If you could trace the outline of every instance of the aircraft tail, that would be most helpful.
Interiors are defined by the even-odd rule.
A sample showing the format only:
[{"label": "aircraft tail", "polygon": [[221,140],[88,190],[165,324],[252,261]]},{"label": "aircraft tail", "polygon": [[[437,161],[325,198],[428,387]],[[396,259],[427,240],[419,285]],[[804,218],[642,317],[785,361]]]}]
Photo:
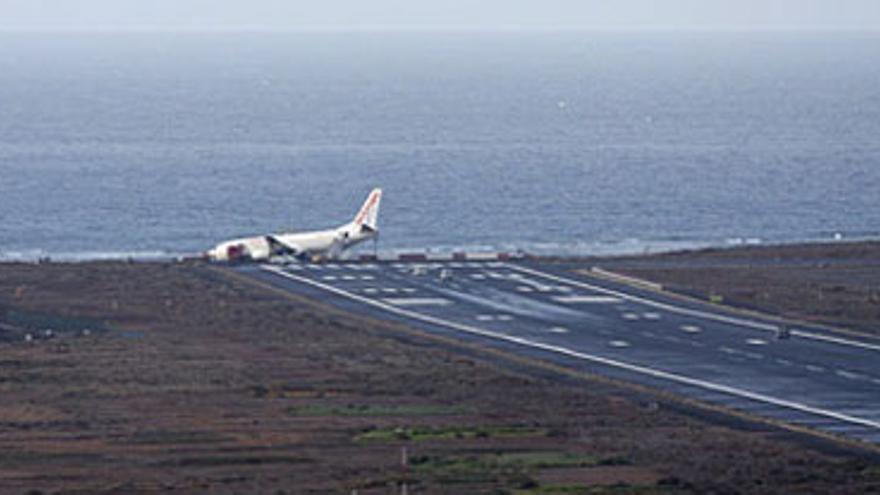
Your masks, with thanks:
[{"label": "aircraft tail", "polygon": [[378,215],[382,192],[380,188],[373,189],[356,216],[353,222],[356,226],[366,230],[374,231],[378,231]]}]

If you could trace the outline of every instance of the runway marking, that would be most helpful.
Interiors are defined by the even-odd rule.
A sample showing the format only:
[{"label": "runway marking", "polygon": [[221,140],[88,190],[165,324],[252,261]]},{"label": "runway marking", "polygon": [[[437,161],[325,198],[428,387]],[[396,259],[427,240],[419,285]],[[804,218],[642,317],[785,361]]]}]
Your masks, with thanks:
[{"label": "runway marking", "polygon": [[360,278],[361,280],[366,281],[370,281],[375,280],[375,277],[372,275],[361,275]]},{"label": "runway marking", "polygon": [[758,353],[748,352],[743,352],[744,355],[750,358],[758,360],[764,358],[764,355]]},{"label": "runway marking", "polygon": [[562,334],[569,333],[569,331],[567,328],[559,326],[555,326],[548,329],[548,331],[552,333]]},{"label": "runway marking", "polygon": [[794,410],[880,430],[880,422],[763,394],[656,369],[574,350],[560,346],[535,341],[440,318],[397,307],[334,287],[312,279],[287,272],[269,265],[261,265],[261,269],[271,272],[283,277],[320,288],[337,295],[399,315],[430,324],[442,326],[466,333],[508,342],[573,358],[605,365],[678,383]]},{"label": "runway marking", "polygon": [[325,265],[328,269],[335,270],[341,269],[340,268],[340,266],[335,264],[329,264]]},{"label": "runway marking", "polygon": [[382,292],[389,293],[397,293],[397,289],[395,288],[384,288],[383,287]]},{"label": "runway marking", "polygon": [[613,347],[622,348],[630,347],[630,345],[627,341],[619,340],[614,340],[609,342],[609,345]]},{"label": "runway marking", "polygon": [[844,378],[852,380],[859,380],[865,378],[863,375],[843,370],[835,370],[835,374]]},{"label": "runway marking", "polygon": [[[535,280],[530,279],[525,277],[521,274],[515,273],[511,273],[506,277],[521,284],[530,286],[539,292],[550,292],[554,290],[554,287],[548,285]],[[490,273],[490,277],[492,276]]]},{"label": "runway marking", "polygon": [[495,317],[494,315],[480,314],[482,315],[477,315],[475,318],[480,321],[492,321],[496,318]]},{"label": "runway marking", "polygon": [[697,326],[693,325],[683,325],[679,328],[683,331],[692,334],[700,333],[701,329]]},{"label": "runway marking", "polygon": [[382,301],[397,306],[414,306],[435,305],[444,306],[452,304],[452,301],[442,298],[383,298]]},{"label": "runway marking", "polygon": [[499,321],[511,321],[513,320],[513,316],[505,314],[501,314],[496,317]]},{"label": "runway marking", "polygon": [[[623,292],[594,285],[520,266],[507,264],[510,269],[519,271],[537,276],[541,276],[559,282],[611,295],[666,311],[760,330],[769,331],[775,333],[779,330],[777,325],[706,312],[677,306],[653,300],[638,296],[634,296]],[[834,336],[799,330],[792,330],[791,335],[803,338],[823,341],[847,346],[851,346],[874,351],[880,351],[880,345],[863,342]]]},{"label": "runway marking", "polygon": [[529,292],[534,292],[534,290],[532,287],[526,286],[518,286],[517,289],[520,292],[528,293]]},{"label": "runway marking", "polygon": [[417,289],[408,287],[406,288],[401,289],[402,292],[409,294],[415,293]]},{"label": "runway marking", "polygon": [[625,313],[621,315],[623,319],[631,321],[640,320],[639,316],[635,313],[629,312]]},{"label": "runway marking", "polygon": [[343,280],[350,281],[356,280],[356,277],[351,275],[346,275],[342,276],[342,278]]},{"label": "runway marking", "polygon": [[362,290],[364,291],[362,292],[370,294],[375,294],[379,292],[380,291],[376,288],[366,288]]},{"label": "runway marking", "polygon": [[656,321],[661,319],[661,315],[659,313],[653,312],[646,312],[642,314],[642,317],[647,320]]},{"label": "runway marking", "polygon": [[759,346],[767,345],[768,341],[761,339],[756,339],[752,338],[754,339],[748,339],[747,338],[746,343],[750,345]]},{"label": "runway marking", "polygon": [[337,277],[335,276],[329,275],[321,277],[324,278],[322,279],[329,281],[333,281],[337,280]]},{"label": "runway marking", "polygon": [[725,352],[724,353],[733,355],[739,353],[735,350],[725,346],[723,346],[718,348],[721,352]]},{"label": "runway marking", "polygon": [[778,364],[786,366],[791,366],[793,363],[791,361],[784,359],[777,359],[775,360]]},{"label": "runway marking", "polygon": [[808,365],[807,364],[806,369],[812,372],[824,372],[825,368],[818,366],[812,365]]},{"label": "runway marking", "polygon": [[485,280],[486,278],[486,276],[482,274],[476,273],[470,275],[471,278],[477,280]]},{"label": "runway marking", "polygon": [[582,303],[587,304],[615,304],[621,302],[619,298],[604,296],[582,295],[569,295],[567,296],[554,296],[552,299],[558,302],[568,304],[578,304]]},{"label": "runway marking", "polygon": [[298,271],[304,270],[303,269],[303,267],[298,265],[285,265],[285,268],[289,270]]}]

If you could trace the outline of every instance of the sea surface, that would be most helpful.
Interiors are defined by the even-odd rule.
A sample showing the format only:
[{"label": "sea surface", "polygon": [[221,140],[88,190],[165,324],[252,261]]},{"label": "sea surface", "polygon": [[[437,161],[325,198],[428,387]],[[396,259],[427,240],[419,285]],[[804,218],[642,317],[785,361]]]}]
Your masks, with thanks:
[{"label": "sea surface", "polygon": [[385,189],[380,218],[379,250],[520,250],[548,254],[599,254],[664,250],[690,247],[880,237],[880,33],[864,32],[202,32],[0,32],[0,259],[150,257],[196,253],[230,237],[285,230],[323,228],[348,221],[374,185]]}]

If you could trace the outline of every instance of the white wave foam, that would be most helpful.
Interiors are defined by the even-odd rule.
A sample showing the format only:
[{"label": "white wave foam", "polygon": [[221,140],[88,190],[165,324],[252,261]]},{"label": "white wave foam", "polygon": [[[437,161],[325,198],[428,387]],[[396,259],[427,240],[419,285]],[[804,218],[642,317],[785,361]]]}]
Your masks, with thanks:
[{"label": "white wave foam", "polygon": [[171,260],[185,255],[181,253],[172,253],[167,251],[157,250],[107,251],[49,252],[39,249],[0,251],[0,261],[7,262],[34,262],[44,259],[48,259],[53,261],[74,262],[121,260],[154,261]]}]

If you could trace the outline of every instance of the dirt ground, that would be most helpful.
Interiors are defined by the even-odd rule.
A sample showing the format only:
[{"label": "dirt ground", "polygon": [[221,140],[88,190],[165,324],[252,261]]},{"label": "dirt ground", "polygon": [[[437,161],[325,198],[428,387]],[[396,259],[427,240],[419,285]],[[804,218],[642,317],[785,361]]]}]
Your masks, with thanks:
[{"label": "dirt ground", "polygon": [[690,493],[866,493],[880,491],[880,464],[863,454],[759,426],[735,423],[602,381],[561,377],[520,362],[431,339],[403,327],[343,313],[250,285],[201,264],[132,264],[109,262],[74,264],[2,264],[0,272],[0,493],[376,493],[667,494]]}]

